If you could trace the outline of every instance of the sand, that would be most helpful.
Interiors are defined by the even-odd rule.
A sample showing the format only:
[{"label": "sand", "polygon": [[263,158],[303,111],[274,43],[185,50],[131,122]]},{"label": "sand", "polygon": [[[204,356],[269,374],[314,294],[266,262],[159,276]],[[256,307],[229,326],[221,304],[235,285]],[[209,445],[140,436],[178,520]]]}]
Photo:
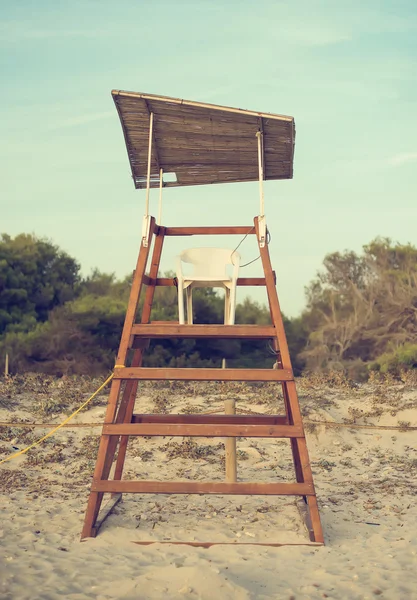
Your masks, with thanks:
[{"label": "sand", "polygon": [[[95,460],[99,427],[63,429],[40,447],[0,467],[2,522],[0,526],[0,599],[158,599],[302,599],[306,598],[363,599],[378,597],[397,600],[417,598],[416,484],[417,466],[416,432],[405,428],[417,425],[417,388],[408,382],[384,383],[376,382],[352,386],[343,381],[330,384],[319,380],[299,380],[298,385],[326,543],[324,547],[309,546],[308,536],[293,498],[126,495],[103,525],[98,537],[80,543],[79,538]],[[190,444],[186,439],[170,438],[132,439],[125,468],[125,478],[216,480],[224,479],[224,448],[221,439],[202,439]],[[36,376],[0,383],[0,422],[59,423],[71,407],[77,407],[97,386],[98,381],[60,380]],[[259,387],[236,384],[184,384],[144,386],[139,403],[144,412],[201,412],[221,410],[226,397],[237,399],[238,410],[265,413],[277,412],[274,387],[267,385]],[[239,439],[238,443],[239,477],[248,481],[293,480],[288,441]],[[2,459],[48,430],[2,427],[0,431],[0,455]],[[74,423],[101,423],[107,395],[102,394],[90,409],[76,416]],[[164,543],[140,546],[131,542],[147,540],[166,542],[177,540],[228,542],[208,549]],[[293,544],[275,548],[234,543],[271,541]],[[346,427],[319,426],[311,421],[346,423]],[[362,428],[355,425],[372,425],[378,428]],[[379,426],[403,428],[384,430]]]}]

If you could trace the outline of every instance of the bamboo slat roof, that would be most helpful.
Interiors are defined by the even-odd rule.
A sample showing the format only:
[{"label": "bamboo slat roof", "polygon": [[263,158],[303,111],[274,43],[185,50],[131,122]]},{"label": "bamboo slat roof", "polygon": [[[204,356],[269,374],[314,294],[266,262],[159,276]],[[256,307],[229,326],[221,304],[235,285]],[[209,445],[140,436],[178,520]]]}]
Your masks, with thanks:
[{"label": "bamboo slat roof", "polygon": [[[112,95],[119,114],[123,130],[135,188],[146,188],[150,114],[153,113],[153,140],[151,170],[151,187],[159,187],[159,172],[162,167],[164,174],[164,187],[198,185],[218,183],[254,181],[259,179],[257,131],[262,131],[264,175],[264,180],[292,179],[295,136],[294,117],[238,109],[148,94],[113,90]],[[165,177],[168,173],[175,174],[176,180],[171,177]]]}]

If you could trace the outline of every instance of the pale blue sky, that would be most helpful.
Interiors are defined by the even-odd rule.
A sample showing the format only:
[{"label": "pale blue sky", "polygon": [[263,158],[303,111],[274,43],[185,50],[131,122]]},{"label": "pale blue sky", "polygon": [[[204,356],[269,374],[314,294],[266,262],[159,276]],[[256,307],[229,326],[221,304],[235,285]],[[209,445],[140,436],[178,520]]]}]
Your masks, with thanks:
[{"label": "pale blue sky", "polygon": [[[297,132],[293,181],[266,182],[266,215],[272,238],[270,249],[282,307],[287,315],[298,315],[304,304],[304,288],[319,269],[326,252],[359,248],[379,234],[417,245],[417,6],[415,1],[379,0],[342,2],[302,0],[279,2],[269,0],[117,1],[0,1],[1,161],[0,231],[10,233],[31,232],[48,237],[79,260],[85,274],[94,267],[123,276],[134,268],[139,242],[145,192],[134,190],[119,121],[110,93],[113,88],[166,95],[295,116]],[[228,185],[165,190],[163,224],[176,225],[250,225],[259,208],[257,184]],[[188,240],[168,240],[162,268],[172,268],[174,256]],[[256,256],[255,244],[248,238],[240,248],[244,262]],[[249,291],[256,300],[265,300],[261,290],[239,289],[238,301]],[[241,275],[260,275],[259,260]],[[157,195],[155,191],[150,200],[156,214]],[[233,247],[235,238],[220,242]]]}]

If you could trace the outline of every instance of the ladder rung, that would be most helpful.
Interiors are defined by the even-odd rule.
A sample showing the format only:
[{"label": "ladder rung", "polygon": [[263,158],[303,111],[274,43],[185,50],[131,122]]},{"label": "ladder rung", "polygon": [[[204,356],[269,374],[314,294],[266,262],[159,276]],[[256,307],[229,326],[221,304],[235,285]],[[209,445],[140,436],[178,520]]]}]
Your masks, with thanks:
[{"label": "ladder rung", "polygon": [[237,483],[215,482],[181,482],[137,481],[126,480],[124,481],[108,480],[93,482],[91,490],[97,492],[128,493],[141,493],[145,494],[150,493],[173,494],[208,494],[257,495],[314,495],[314,488],[312,483],[259,483],[241,482]]},{"label": "ladder rung", "polygon": [[133,423],[153,423],[176,424],[224,424],[253,425],[289,425],[286,415],[228,415],[210,414],[206,415],[202,414],[133,414],[131,421]]},{"label": "ladder rung", "polygon": [[293,381],[293,374],[291,370],[287,369],[231,369],[207,368],[160,368],[138,367],[123,367],[114,369],[114,379],[160,380],[182,380],[207,381]]},{"label": "ladder rung", "polygon": [[130,333],[141,338],[168,338],[172,337],[177,338],[219,338],[228,339],[234,338],[257,339],[266,339],[276,337],[276,331],[273,325],[264,326],[262,325],[200,325],[181,325],[174,323],[152,324],[134,324]]},{"label": "ladder rung", "polygon": [[303,431],[300,426],[288,425],[251,425],[229,424],[173,424],[151,423],[136,423],[132,424],[126,423],[124,424],[105,424],[103,427],[103,434],[108,435],[151,436],[180,436],[203,437],[254,437],[265,438],[269,437],[284,438],[300,438],[304,437]]}]

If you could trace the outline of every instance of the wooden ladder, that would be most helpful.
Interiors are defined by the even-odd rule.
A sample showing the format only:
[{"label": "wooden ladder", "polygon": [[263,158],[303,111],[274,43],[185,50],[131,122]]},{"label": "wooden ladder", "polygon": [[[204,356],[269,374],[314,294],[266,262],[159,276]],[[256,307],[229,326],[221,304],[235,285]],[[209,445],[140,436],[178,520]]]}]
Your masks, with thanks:
[{"label": "wooden ladder", "polygon": [[[95,536],[100,526],[124,493],[182,494],[289,495],[302,497],[311,542],[324,543],[311,469],[293,373],[268,248],[258,245],[264,272],[264,278],[238,278],[238,285],[266,286],[271,316],[272,325],[180,325],[176,323],[150,323],[151,310],[156,286],[174,285],[174,279],[158,278],[158,274],[164,238],[168,236],[180,236],[233,234],[242,235],[255,234],[258,240],[258,218],[253,227],[159,227],[152,217],[147,244],[141,246],[133,279],[129,301],[114,372],[81,539]],[[212,482],[174,482],[122,480],[122,476],[129,436],[168,436],[290,438],[296,483]],[[272,381],[281,383],[286,415],[187,415],[133,414],[139,380],[247,381]],[[142,358],[150,340],[159,338],[213,338],[274,339],[278,355],[278,369],[162,368],[142,368]],[[140,323],[135,323],[139,300],[143,284],[147,287]],[[100,511],[104,493],[111,493],[111,501]],[[154,242],[149,274],[145,274],[152,242]],[[117,447],[118,451],[113,479],[109,478]],[[134,351],[129,367],[126,363],[131,347]]]}]

